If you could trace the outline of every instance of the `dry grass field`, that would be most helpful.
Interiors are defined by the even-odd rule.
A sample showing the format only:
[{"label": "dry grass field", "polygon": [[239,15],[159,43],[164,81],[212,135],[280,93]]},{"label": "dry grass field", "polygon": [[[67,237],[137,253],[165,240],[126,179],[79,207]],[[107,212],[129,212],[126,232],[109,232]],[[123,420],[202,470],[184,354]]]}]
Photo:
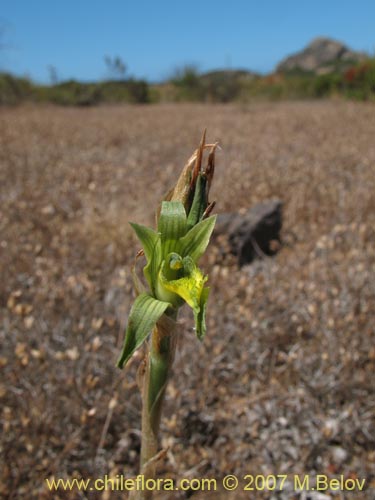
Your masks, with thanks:
[{"label": "dry grass field", "polygon": [[[198,144],[204,126],[208,128],[208,141],[221,141],[212,198],[217,200],[216,212],[237,211],[274,197],[283,200],[283,245],[277,256],[260,260],[239,270],[231,261],[221,262],[214,241],[202,262],[211,286],[206,340],[200,345],[192,331],[193,321],[187,310],[181,317],[180,341],[173,379],[169,385],[162,427],[162,445],[170,449],[160,465],[160,477],[215,478],[219,481],[227,474],[237,474],[242,485],[236,493],[158,493],[157,498],[352,499],[374,499],[375,479],[375,106],[371,104],[323,101],[247,105],[169,105],[76,109],[25,107],[0,110],[0,317],[0,350],[1,493],[6,498],[125,498],[123,493],[48,492],[44,478],[101,477],[105,474],[137,474],[140,439],[140,399],[135,376],[140,354],[124,372],[115,368],[128,311],[134,298],[130,270],[138,245],[127,221],[152,225],[156,204],[175,181],[183,165]],[[294,473],[366,480],[364,492],[294,492],[292,481]],[[246,474],[289,474],[282,491],[242,493]]]}]

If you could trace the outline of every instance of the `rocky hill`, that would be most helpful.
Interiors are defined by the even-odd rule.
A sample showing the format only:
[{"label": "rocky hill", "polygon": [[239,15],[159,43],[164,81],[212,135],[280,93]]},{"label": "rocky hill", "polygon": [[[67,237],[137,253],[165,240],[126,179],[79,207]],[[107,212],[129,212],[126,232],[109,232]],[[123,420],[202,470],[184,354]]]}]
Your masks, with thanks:
[{"label": "rocky hill", "polygon": [[350,65],[366,58],[366,53],[353,51],[341,42],[328,38],[320,37],[315,39],[301,51],[291,55],[286,58],[279,63],[276,69],[277,72],[288,72],[297,70],[321,74],[330,72],[336,70],[345,69]]}]

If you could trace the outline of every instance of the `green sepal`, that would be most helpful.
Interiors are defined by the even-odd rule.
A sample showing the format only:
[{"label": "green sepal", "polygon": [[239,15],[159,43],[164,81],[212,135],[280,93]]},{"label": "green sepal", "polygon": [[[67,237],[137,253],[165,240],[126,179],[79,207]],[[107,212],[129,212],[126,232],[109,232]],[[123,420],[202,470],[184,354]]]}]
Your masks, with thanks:
[{"label": "green sepal", "polygon": [[160,233],[162,254],[163,259],[171,252],[175,251],[177,243],[187,232],[186,214],[184,206],[180,201],[163,201],[162,204],[158,224],[158,232]]},{"label": "green sepal", "polygon": [[200,300],[200,304],[199,311],[193,309],[195,322],[195,329],[197,338],[202,341],[206,333],[206,326],[205,319],[207,304],[210,288],[206,287],[207,288],[203,288]]},{"label": "green sepal", "polygon": [[189,256],[196,262],[204,253],[207,247],[216,222],[216,215],[215,215],[203,220],[194,226],[180,241],[178,245],[178,250],[182,257]]},{"label": "green sepal", "polygon": [[156,323],[170,305],[169,303],[158,300],[145,293],[142,293],[136,298],[129,315],[129,319],[124,341],[122,352],[117,364],[118,368],[123,368],[135,351],[137,349],[141,346]]},{"label": "green sepal", "polygon": [[145,226],[134,223],[130,223],[142,245],[147,262],[147,264],[144,268],[143,272],[146,279],[149,284],[152,291],[154,292],[155,285],[154,282],[158,268],[161,262],[161,248],[160,235],[152,229]]}]

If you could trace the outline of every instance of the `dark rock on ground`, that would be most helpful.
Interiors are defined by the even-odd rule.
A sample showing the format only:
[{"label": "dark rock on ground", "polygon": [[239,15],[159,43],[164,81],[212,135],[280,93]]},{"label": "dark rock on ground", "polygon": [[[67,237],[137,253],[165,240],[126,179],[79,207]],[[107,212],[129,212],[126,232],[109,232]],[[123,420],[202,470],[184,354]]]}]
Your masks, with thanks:
[{"label": "dark rock on ground", "polygon": [[219,214],[214,234],[216,237],[225,236],[227,239],[229,252],[236,256],[240,267],[253,261],[255,257],[260,257],[274,255],[277,251],[281,243],[280,234],[282,223],[282,202],[279,200],[272,200],[257,204],[248,210],[245,214],[235,213],[229,213]]}]

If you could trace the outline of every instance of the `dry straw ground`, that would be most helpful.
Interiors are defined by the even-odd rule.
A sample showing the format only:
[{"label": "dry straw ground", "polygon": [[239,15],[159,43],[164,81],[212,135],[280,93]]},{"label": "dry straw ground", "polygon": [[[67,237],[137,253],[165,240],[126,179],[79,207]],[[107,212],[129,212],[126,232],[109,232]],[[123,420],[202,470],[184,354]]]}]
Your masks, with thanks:
[{"label": "dry straw ground", "polygon": [[[213,477],[219,480],[226,474],[342,474],[347,478],[367,478],[365,493],[325,492],[326,498],[373,499],[375,464],[375,326],[375,105],[343,102],[253,104],[247,107],[188,105],[83,109],[35,108],[2,109],[0,116],[0,170],[1,204],[0,235],[1,269],[0,295],[1,305],[1,490],[5,498],[123,498],[122,494],[47,493],[45,477],[99,477],[105,474],[136,474],[138,464],[140,399],[135,380],[137,360],[123,373],[114,367],[122,339],[124,322],[133,298],[130,267],[138,245],[127,224],[129,220],[152,225],[154,208],[198,143],[203,128],[208,126],[208,139],[222,144],[214,190],[218,212],[240,210],[267,199],[278,197],[284,202],[283,249],[276,255],[239,270],[229,262],[221,264],[214,243],[202,266],[209,271],[212,290],[208,315],[208,334],[202,346],[196,341],[188,313],[181,318],[181,337],[174,378],[169,387],[162,429],[164,446],[170,447],[160,471],[162,477]],[[253,498],[308,498],[293,491],[289,480],[281,493],[255,493]],[[178,492],[158,498],[188,498]],[[233,498],[228,494],[217,492],[212,498]],[[208,498],[208,494],[189,492],[195,498]]]}]

